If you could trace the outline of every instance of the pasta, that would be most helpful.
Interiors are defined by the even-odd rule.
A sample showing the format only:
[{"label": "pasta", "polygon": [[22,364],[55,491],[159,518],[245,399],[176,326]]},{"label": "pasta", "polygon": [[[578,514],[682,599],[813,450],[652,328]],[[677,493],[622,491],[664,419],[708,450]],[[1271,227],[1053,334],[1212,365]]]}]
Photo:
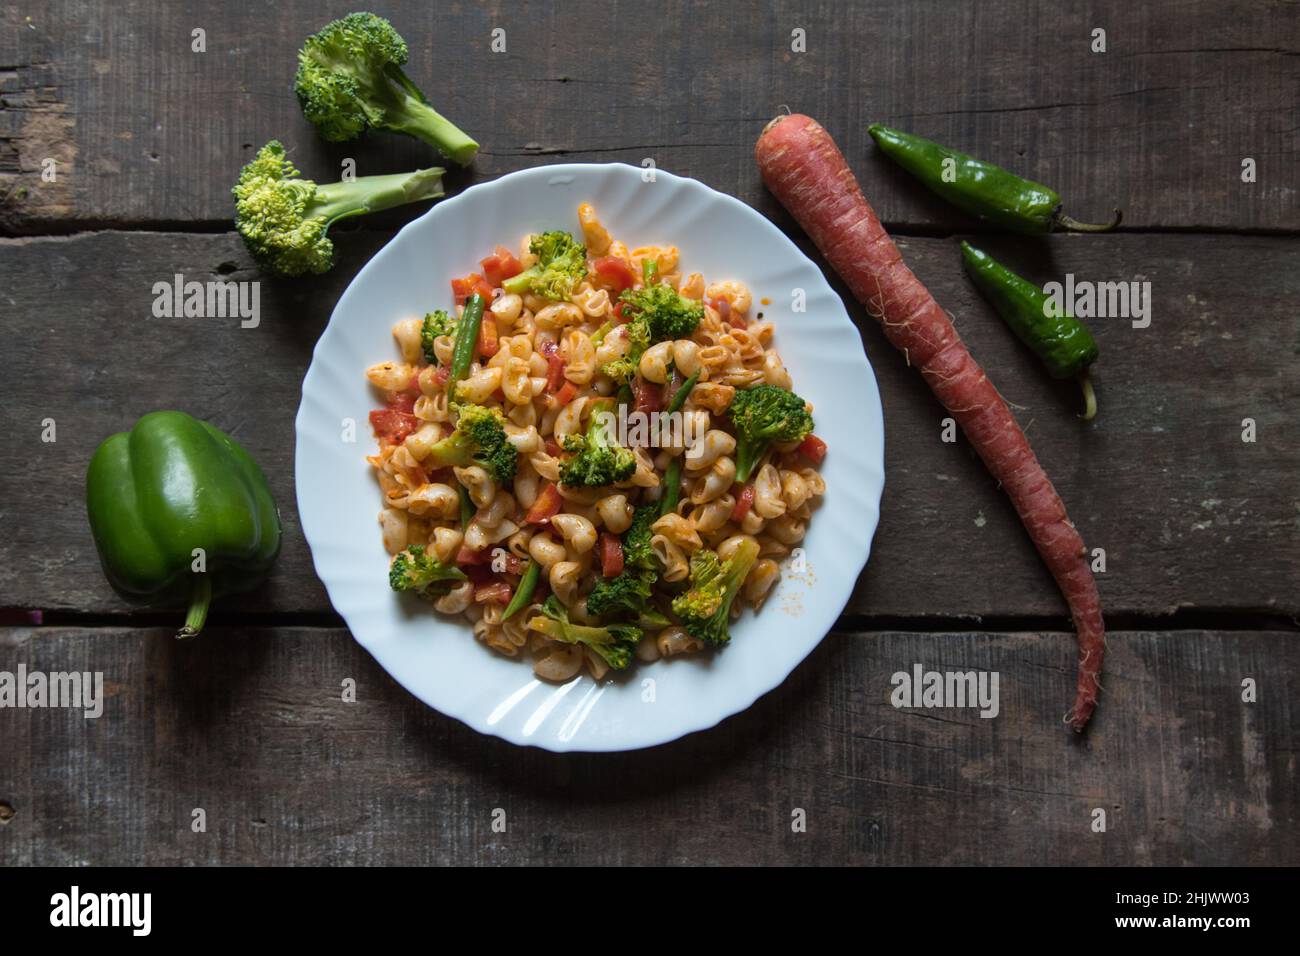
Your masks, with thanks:
[{"label": "pasta", "polygon": [[[482,326],[471,363],[454,374],[456,336],[426,320],[403,316],[391,327],[398,358],[369,366],[364,375],[385,401],[370,417],[379,447],[369,458],[384,502],[379,517],[382,545],[394,557],[390,579],[398,589],[399,571],[420,560],[443,576],[415,586],[440,614],[463,617],[477,641],[505,657],[526,656],[540,679],[565,682],[585,671],[597,681],[626,666],[700,652],[711,644],[671,599],[699,582],[693,559],[740,561],[729,616],[764,606],[781,578],[781,563],[803,540],[825,482],[816,469],[826,446],[806,432],[771,442],[750,462],[732,406],[766,389],[791,401],[792,377],[774,346],[774,323],[752,313],[755,295],[736,280],[711,281],[682,268],[681,251],[672,245],[628,245],[613,238],[590,204],[578,207],[580,242],[561,232],[524,237],[517,255],[502,246],[483,262],[483,273],[452,281],[457,307],[445,313],[459,321],[467,295],[484,296]],[[575,481],[572,462],[591,450],[601,417],[617,408],[620,431],[603,440],[620,463],[618,473]],[[639,611],[611,611],[606,588],[632,574],[646,581]],[[691,320],[652,335],[630,312],[663,301]],[[562,280],[541,282],[530,273],[554,268],[551,242],[576,252]],[[493,454],[462,425],[468,413],[485,415],[499,441]],[[523,608],[506,618],[505,611],[533,564],[537,591],[520,597]],[[619,657],[593,635],[615,635],[629,646]],[[645,440],[631,426],[632,413],[645,413]],[[642,536],[629,568],[625,546],[635,534]],[[673,401],[672,418],[652,422]]]}]

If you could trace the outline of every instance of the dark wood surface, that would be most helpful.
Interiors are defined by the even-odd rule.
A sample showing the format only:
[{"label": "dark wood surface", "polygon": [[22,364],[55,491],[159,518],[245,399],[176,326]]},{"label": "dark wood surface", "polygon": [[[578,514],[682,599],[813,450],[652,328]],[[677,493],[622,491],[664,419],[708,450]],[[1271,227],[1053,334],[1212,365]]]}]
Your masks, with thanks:
[{"label": "dark wood surface", "polygon": [[[340,292],[406,216],[392,213],[337,232],[340,265],[315,281],[262,280],[262,326],[242,331],[234,320],[152,318],[152,283],[172,276],[258,278],[229,221],[229,183],[257,145],[279,136],[308,174],[325,180],[351,155],[363,174],[428,165],[428,151],[394,136],[336,147],[316,140],[288,88],[303,33],[347,6],[62,3],[0,11],[0,352],[5,358],[0,483],[0,669],[104,670],[111,693],[103,719],[87,722],[74,712],[0,709],[0,863],[636,862],[641,863],[1298,863],[1296,774],[1300,528],[1300,204],[1297,200],[1300,17],[1295,3],[1040,4],[1000,1],[797,6],[667,5],[649,19],[628,4],[383,4],[411,46],[411,72],[441,108],[485,144],[474,170],[449,176],[451,191],[527,166],[560,161],[654,161],[744,199],[809,247],[762,187],[751,156],[758,130],[783,105],[819,117],[836,136],[880,215],[1016,411],[1089,544],[1108,553],[1099,584],[1111,632],[1102,706],[1087,737],[1073,741],[1059,726],[1073,683],[1074,649],[1061,601],[1014,515],[965,442],[940,442],[941,407],[852,302],[885,402],[887,485],[874,553],[838,629],[783,686],[719,728],[643,754],[559,757],[483,738],[411,699],[349,638],[314,575],[293,504],[293,415],[312,348]],[[84,467],[96,443],[146,411],[171,405],[210,419],[252,449],[269,474],[286,522],[285,553],[266,587],[217,615],[204,640],[177,647],[154,615],[131,614],[101,578],[81,505]],[[1039,282],[1065,274],[1153,283],[1152,326],[1098,319],[1100,418],[1077,423],[1072,386],[1052,382],[976,296],[961,273],[955,238],[983,230],[930,198],[874,154],[864,126],[875,119],[930,135],[1054,185],[1083,219],[1125,207],[1121,233],[1023,242],[983,233],[979,243]],[[889,675],[916,664],[999,670],[1004,684],[999,718],[893,709]],[[506,28],[508,53],[488,52],[490,29]],[[1093,27],[1107,30],[1108,53],[1088,51]],[[807,30],[808,53],[790,53],[791,29]],[[345,677],[359,682],[356,705],[338,699]],[[194,807],[208,811],[208,833],[189,831]],[[1242,158],[1257,160],[1258,182],[1240,182]],[[808,833],[791,833],[792,809],[808,811]],[[207,30],[207,53],[189,51],[194,27]],[[58,441],[41,443],[42,419],[56,419]],[[1259,682],[1258,702],[1240,701],[1245,678]],[[58,182],[40,181],[44,158],[57,160]],[[511,821],[506,835],[489,828],[496,807]],[[1257,442],[1241,442],[1242,419],[1257,421]],[[1107,810],[1107,833],[1090,831],[1094,809]]]}]

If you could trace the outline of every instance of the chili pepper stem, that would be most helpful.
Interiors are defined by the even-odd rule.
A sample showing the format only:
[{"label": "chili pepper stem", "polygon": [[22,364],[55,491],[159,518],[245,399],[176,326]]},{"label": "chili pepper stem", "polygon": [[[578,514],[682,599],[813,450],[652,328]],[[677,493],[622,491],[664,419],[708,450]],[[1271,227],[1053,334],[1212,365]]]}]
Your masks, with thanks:
[{"label": "chili pepper stem", "polygon": [[1084,372],[1078,376],[1078,380],[1082,388],[1085,404],[1085,410],[1083,414],[1079,416],[1081,420],[1088,421],[1093,419],[1096,415],[1097,407],[1095,392],[1088,373]]},{"label": "chili pepper stem", "polygon": [[198,573],[192,579],[193,583],[191,599],[184,626],[176,633],[176,638],[180,640],[192,638],[198,635],[204,627],[212,595],[211,581],[207,573]]},{"label": "chili pepper stem", "polygon": [[1112,230],[1122,222],[1122,211],[1117,207],[1114,211],[1114,218],[1110,223],[1101,224],[1084,223],[1066,215],[1059,209],[1053,214],[1053,224],[1068,231],[1081,232],[1104,232]]}]

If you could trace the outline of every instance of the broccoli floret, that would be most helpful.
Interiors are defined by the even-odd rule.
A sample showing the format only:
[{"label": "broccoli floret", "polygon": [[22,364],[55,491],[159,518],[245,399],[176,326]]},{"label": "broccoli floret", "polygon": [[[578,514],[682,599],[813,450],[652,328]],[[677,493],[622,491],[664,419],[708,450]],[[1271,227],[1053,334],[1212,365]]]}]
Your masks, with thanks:
[{"label": "broccoli floret", "polygon": [[552,639],[572,644],[582,644],[599,654],[611,668],[618,670],[627,669],[632,659],[633,651],[643,635],[642,629],[634,625],[613,623],[599,627],[570,623],[566,608],[553,593],[542,606],[542,614],[529,620],[527,627]]},{"label": "broccoli floret", "polygon": [[648,324],[642,320],[626,323],[622,328],[629,344],[622,358],[607,363],[601,367],[601,371],[618,382],[625,384],[630,382],[637,373],[641,356],[651,343]]},{"label": "broccoli floret", "polygon": [[325,139],[336,142],[354,139],[370,127],[408,134],[431,145],[457,164],[468,165],[478,152],[478,143],[429,106],[427,99],[401,69],[408,59],[408,46],[389,21],[372,13],[354,13],[326,25],[318,34],[308,37],[298,55],[299,64],[294,87],[305,115]]},{"label": "broccoli floret", "polygon": [[412,591],[423,597],[432,599],[446,594],[458,583],[468,579],[465,573],[454,565],[442,563],[426,552],[424,546],[414,545],[396,554],[390,563],[389,583],[394,591]]},{"label": "broccoli floret", "polygon": [[530,252],[537,257],[537,263],[528,269],[504,281],[503,288],[507,293],[522,294],[530,291],[549,299],[563,301],[569,298],[575,285],[586,275],[586,249],[567,232],[556,230],[534,236],[530,243]]},{"label": "broccoli floret", "polygon": [[649,346],[661,341],[687,338],[695,331],[704,315],[704,309],[701,303],[681,296],[668,285],[652,284],[639,289],[628,289],[619,297],[624,304],[624,315],[634,323],[643,322],[646,328]]},{"label": "broccoli floret", "polygon": [[754,467],[772,442],[787,442],[800,441],[812,431],[813,419],[804,400],[788,390],[773,385],[758,385],[748,389],[737,391],[728,409],[728,413],[736,433],[736,481],[742,483],[747,481]]},{"label": "broccoli floret", "polygon": [[602,578],[597,581],[587,598],[587,610],[594,615],[635,619],[648,610],[648,603],[651,597],[653,584],[657,576],[654,572],[628,568],[614,578]]},{"label": "broccoli floret", "polygon": [[637,372],[640,359],[645,350],[658,342],[690,337],[703,317],[703,307],[700,303],[684,298],[667,285],[658,284],[624,291],[620,298],[624,305],[624,314],[629,320],[625,327],[628,338],[628,347],[623,358],[607,363],[601,368],[602,372],[619,382],[629,382]]},{"label": "broccoli floret", "polygon": [[498,411],[474,404],[458,405],[459,417],[453,434],[433,445],[425,461],[436,467],[481,465],[497,483],[513,480],[517,465],[517,451],[505,433],[504,420]]},{"label": "broccoli floret", "polygon": [[613,433],[615,417],[608,407],[608,402],[601,402],[593,407],[587,431],[584,436],[568,435],[562,439],[562,448],[575,453],[560,464],[560,480],[566,485],[574,487],[592,487],[608,485],[628,478],[636,471],[636,457],[630,450],[618,444]]},{"label": "broccoli floret", "polygon": [[331,224],[340,219],[443,195],[441,168],[431,168],[404,174],[363,177],[351,181],[320,185],[303,178],[287,157],[283,145],[275,140],[267,143],[243,169],[232,191],[236,201],[235,226],[260,265],[289,276],[326,272],[333,264],[333,245],[326,233]]},{"label": "broccoli floret", "polygon": [[657,564],[651,544],[653,534],[651,525],[660,517],[657,503],[649,503],[635,509],[632,523],[622,537],[622,544],[625,568],[632,568],[647,571],[657,571]]},{"label": "broccoli floret", "polygon": [[635,509],[632,523],[622,536],[621,544],[625,570],[615,578],[598,580],[587,598],[587,609],[594,614],[604,616],[610,615],[636,619],[641,627],[668,627],[669,620],[649,606],[653,586],[658,576],[658,566],[651,547],[652,531],[651,526],[659,516],[657,504],[651,503]]},{"label": "broccoli floret", "polygon": [[710,646],[720,646],[729,642],[729,614],[735,597],[758,556],[760,546],[751,538],[745,538],[728,561],[721,561],[716,552],[706,549],[695,552],[690,561],[690,589],[674,598],[672,606],[688,633]]},{"label": "broccoli floret", "polygon": [[446,335],[454,335],[458,321],[446,311],[440,309],[425,315],[421,330],[421,344],[424,356],[430,364],[439,364],[434,349],[434,340],[438,337]]}]

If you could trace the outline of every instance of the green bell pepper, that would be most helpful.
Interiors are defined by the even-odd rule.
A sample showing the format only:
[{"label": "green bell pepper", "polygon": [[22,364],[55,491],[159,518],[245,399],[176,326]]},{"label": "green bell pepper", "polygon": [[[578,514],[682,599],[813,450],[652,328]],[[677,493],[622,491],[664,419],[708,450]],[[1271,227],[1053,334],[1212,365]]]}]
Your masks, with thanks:
[{"label": "green bell pepper", "polygon": [[278,556],[282,536],[278,509],[260,468],[248,452],[220,430],[181,411],[159,411],[144,415],[130,430],[107,437],[92,457],[87,474],[87,511],[93,535],[107,579],[124,598],[137,603],[172,604],[188,601],[189,611],[177,638],[195,637],[202,629],[212,597],[251,589],[263,579]]}]

